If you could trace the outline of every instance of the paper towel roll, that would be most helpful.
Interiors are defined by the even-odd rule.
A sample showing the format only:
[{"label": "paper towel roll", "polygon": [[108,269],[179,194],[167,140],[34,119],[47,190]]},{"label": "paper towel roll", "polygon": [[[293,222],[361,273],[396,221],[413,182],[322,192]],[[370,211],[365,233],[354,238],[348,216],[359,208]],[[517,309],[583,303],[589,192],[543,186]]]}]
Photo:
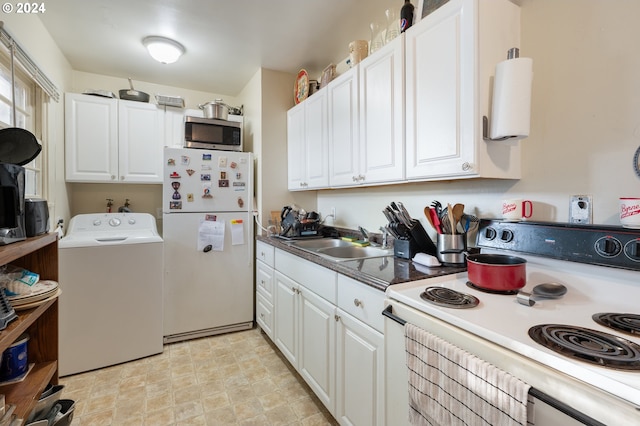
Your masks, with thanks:
[{"label": "paper towel roll", "polygon": [[531,58],[516,58],[503,61],[497,64],[495,73],[490,134],[491,139],[510,137],[514,140],[529,136],[530,129],[531,95],[533,72]]}]

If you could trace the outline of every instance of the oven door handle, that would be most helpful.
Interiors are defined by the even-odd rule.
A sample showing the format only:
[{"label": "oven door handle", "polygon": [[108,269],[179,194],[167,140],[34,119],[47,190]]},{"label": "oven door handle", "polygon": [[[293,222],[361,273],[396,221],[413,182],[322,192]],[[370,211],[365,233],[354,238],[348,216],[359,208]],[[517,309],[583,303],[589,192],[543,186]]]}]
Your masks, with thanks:
[{"label": "oven door handle", "polygon": [[392,312],[393,308],[392,305],[388,305],[382,312],[382,315],[387,317],[403,326],[406,324],[406,320],[402,319],[402,318],[397,316]]}]

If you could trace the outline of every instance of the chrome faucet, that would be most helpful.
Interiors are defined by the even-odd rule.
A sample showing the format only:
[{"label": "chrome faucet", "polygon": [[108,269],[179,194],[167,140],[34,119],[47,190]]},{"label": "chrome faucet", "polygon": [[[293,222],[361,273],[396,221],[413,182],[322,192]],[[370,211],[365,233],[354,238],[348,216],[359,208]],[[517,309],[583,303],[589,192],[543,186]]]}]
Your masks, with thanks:
[{"label": "chrome faucet", "polygon": [[388,238],[389,232],[387,228],[382,226],[379,227],[380,231],[382,231],[382,249],[388,249],[390,248],[388,244]]},{"label": "chrome faucet", "polygon": [[363,237],[363,239],[365,242],[369,242],[369,235],[367,230],[361,226],[358,226],[358,228]]}]

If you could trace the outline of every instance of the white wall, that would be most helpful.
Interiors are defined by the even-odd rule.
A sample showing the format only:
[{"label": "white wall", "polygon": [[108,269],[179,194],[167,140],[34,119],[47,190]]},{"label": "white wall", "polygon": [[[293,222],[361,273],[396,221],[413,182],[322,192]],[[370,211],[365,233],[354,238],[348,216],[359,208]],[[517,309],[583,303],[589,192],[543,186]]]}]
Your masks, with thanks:
[{"label": "white wall", "polygon": [[637,18],[640,14],[640,3],[636,0],[521,0],[522,37],[521,56],[533,57],[534,63],[532,125],[530,137],[522,141],[522,179],[518,181],[470,180],[396,185],[386,187],[318,191],[318,209],[326,215],[332,207],[337,207],[338,225],[352,228],[359,224],[373,230],[387,222],[380,210],[391,201],[402,201],[414,218],[420,218],[428,229],[422,209],[434,199],[446,203],[463,202],[467,212],[484,217],[498,217],[502,199],[506,197],[525,197],[535,202],[534,220],[568,222],[570,195],[587,193],[593,196],[594,223],[619,224],[617,214],[618,196],[640,196],[640,182],[632,167],[633,154],[640,144],[640,56],[635,53],[640,34]]}]

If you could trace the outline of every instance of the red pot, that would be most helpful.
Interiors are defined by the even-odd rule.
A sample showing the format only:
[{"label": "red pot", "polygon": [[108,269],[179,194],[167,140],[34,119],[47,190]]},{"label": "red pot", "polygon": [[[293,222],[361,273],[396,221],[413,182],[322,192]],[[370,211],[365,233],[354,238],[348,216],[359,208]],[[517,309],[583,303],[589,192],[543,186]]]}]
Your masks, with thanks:
[{"label": "red pot", "polygon": [[525,286],[526,280],[526,260],[515,256],[495,254],[474,254],[467,257],[467,264],[468,278],[471,283],[480,288],[497,291],[510,291],[517,290]]}]

